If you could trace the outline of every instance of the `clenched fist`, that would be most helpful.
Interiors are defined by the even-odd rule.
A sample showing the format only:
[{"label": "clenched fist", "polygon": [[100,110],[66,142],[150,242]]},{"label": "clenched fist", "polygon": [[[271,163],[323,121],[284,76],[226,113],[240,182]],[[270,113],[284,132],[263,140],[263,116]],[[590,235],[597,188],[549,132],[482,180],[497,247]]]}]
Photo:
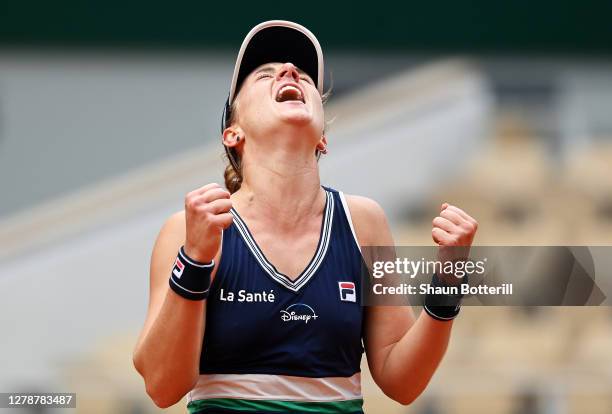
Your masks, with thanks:
[{"label": "clenched fist", "polygon": [[[467,259],[469,255],[469,251],[478,227],[477,221],[459,208],[447,203],[443,203],[439,215],[432,220],[432,238],[439,246],[438,258],[441,262]],[[440,275],[444,280],[453,282],[452,275]]]},{"label": "clenched fist", "polygon": [[232,222],[232,216],[230,212],[232,205],[229,192],[217,184],[212,183],[190,192],[185,196],[185,207],[186,233],[184,251],[191,258],[199,262],[208,263],[212,260],[220,247],[222,230],[228,227]]}]

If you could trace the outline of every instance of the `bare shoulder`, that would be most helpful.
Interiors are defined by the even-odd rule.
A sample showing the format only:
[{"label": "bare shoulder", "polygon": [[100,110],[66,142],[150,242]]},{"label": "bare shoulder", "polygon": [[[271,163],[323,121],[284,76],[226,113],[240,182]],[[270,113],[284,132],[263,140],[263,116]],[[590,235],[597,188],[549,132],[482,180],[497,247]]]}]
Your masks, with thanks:
[{"label": "bare shoulder", "polygon": [[185,232],[185,210],[181,210],[174,213],[169,216],[165,222],[162,228],[162,232],[174,234],[180,234],[184,236]]},{"label": "bare shoulder", "polygon": [[388,241],[387,236],[389,232],[387,219],[384,211],[378,202],[370,198],[357,195],[350,195],[346,194],[345,196],[350,212],[357,237],[361,245],[380,245]]},{"label": "bare shoulder", "polygon": [[345,196],[353,217],[357,216],[370,219],[381,218],[385,217],[384,211],[378,202],[370,198],[362,196],[345,194]]},{"label": "bare shoulder", "polygon": [[171,262],[179,248],[184,242],[185,235],[186,231],[185,226],[185,212],[184,210],[173,213],[169,216],[163,224],[160,230],[154,245],[152,257],[152,266],[165,268],[171,266]]},{"label": "bare shoulder", "polygon": [[184,211],[179,211],[170,215],[163,224],[155,241],[151,257],[151,274],[152,278],[151,282],[154,286],[157,281],[155,275],[161,275],[165,276],[170,270],[179,248],[184,243],[186,231],[185,226],[185,215]]}]

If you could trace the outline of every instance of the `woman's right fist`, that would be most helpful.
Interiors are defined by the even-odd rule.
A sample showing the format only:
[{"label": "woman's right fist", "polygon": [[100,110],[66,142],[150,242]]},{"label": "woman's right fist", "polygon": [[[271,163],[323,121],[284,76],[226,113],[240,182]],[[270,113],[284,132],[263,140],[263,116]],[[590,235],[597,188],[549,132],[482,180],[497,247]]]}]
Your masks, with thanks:
[{"label": "woman's right fist", "polygon": [[230,212],[232,205],[229,192],[217,184],[212,183],[188,193],[185,198],[186,233],[184,250],[187,256],[199,262],[208,263],[214,258],[220,246],[222,230],[230,226],[232,222],[232,216]]}]

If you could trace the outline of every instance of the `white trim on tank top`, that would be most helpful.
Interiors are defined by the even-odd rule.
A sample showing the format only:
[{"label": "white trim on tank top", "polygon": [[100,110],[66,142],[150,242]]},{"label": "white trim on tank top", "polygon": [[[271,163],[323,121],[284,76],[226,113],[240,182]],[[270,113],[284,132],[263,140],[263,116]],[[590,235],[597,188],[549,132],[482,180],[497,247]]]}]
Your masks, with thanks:
[{"label": "white trim on tank top", "polygon": [[236,210],[232,208],[230,211],[234,218],[234,223],[239,233],[256,260],[264,271],[277,282],[291,290],[296,292],[308,282],[316,272],[325,258],[330,242],[334,211],[334,199],[330,191],[325,190],[326,196],[326,201],[320,237],[316,252],[306,267],[295,280],[291,280],[289,277],[278,271],[272,263],[265,256],[254,239],[248,228]]},{"label": "white trim on tank top", "polygon": [[358,241],[354,227],[352,218],[348,204],[344,194],[341,190],[339,193],[342,205],[346,216],[348,220],[353,238],[360,252],[361,252],[361,247]]}]

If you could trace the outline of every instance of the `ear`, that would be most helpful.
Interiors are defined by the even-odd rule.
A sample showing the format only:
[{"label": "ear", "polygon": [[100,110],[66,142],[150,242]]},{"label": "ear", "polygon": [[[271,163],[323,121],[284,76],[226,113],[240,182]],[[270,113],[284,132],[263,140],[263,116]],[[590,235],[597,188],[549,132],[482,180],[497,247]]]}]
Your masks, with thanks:
[{"label": "ear", "polygon": [[223,131],[223,135],[222,140],[224,145],[228,147],[235,147],[244,141],[244,132],[238,127],[228,127]]},{"label": "ear", "polygon": [[322,135],[321,138],[316,147],[316,149],[320,152],[326,153],[327,151],[327,140],[325,135]]}]

